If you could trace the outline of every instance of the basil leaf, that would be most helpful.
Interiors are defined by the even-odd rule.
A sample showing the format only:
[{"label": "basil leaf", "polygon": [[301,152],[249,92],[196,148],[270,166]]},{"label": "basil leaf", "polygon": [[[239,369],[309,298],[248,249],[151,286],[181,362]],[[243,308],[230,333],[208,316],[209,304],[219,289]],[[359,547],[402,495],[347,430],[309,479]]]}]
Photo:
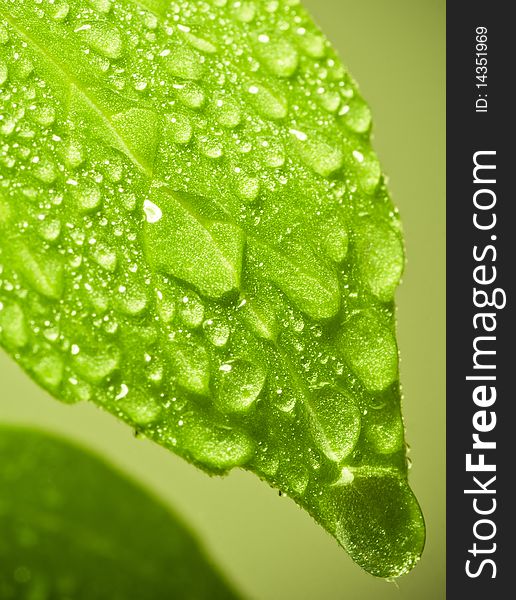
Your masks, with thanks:
[{"label": "basil leaf", "polygon": [[2,98],[0,186],[1,344],[39,383],[64,402],[91,400],[209,473],[224,473],[235,467],[247,468],[291,496],[337,539],[360,565],[377,576],[392,577],[405,573],[418,561],[424,542],[424,522],[408,483],[395,334],[394,294],[404,267],[401,227],[369,140],[371,115],[353,80],[297,0],[270,2],[119,0],[59,1],[0,0]]},{"label": "basil leaf", "polygon": [[213,567],[188,529],[155,498],[89,452],[64,440],[39,431],[1,425],[0,430],[0,597],[6,600],[22,598],[61,598],[110,600],[131,598],[232,599],[238,597]]}]

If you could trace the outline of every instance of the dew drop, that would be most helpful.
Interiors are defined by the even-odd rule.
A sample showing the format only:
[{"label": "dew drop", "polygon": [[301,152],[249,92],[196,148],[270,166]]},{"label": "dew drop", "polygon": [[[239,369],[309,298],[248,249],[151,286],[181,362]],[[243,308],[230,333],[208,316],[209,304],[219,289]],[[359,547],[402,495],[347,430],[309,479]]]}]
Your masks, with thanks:
[{"label": "dew drop", "polygon": [[240,21],[246,23],[250,23],[254,19],[256,12],[256,7],[254,3],[250,1],[243,1],[241,2],[235,2],[233,5],[233,12],[236,18]]},{"label": "dew drop", "polygon": [[146,291],[140,284],[132,284],[127,286],[123,286],[123,291],[119,290],[119,294],[117,298],[117,305],[123,313],[129,316],[137,316],[142,314],[148,307],[148,296]]},{"label": "dew drop", "polygon": [[116,59],[121,58],[123,47],[122,37],[119,30],[114,26],[103,23],[96,23],[87,28],[82,27],[77,30],[81,35],[87,44],[98,53],[110,59]]},{"label": "dew drop", "polygon": [[341,95],[337,92],[333,92],[329,91],[324,93],[319,96],[319,101],[321,105],[324,109],[330,113],[335,113],[339,109],[341,102]]},{"label": "dew drop", "polygon": [[364,162],[364,156],[361,152],[357,150],[353,150],[352,155],[353,153],[353,156],[357,162],[362,163]]},{"label": "dew drop", "polygon": [[260,366],[243,359],[235,359],[228,364],[232,369],[219,369],[220,374],[217,388],[216,405],[222,412],[229,413],[246,413],[256,401],[262,390],[265,383],[266,373],[264,369]]},{"label": "dew drop", "polygon": [[400,281],[404,267],[404,252],[400,235],[385,222],[377,222],[367,219],[359,223],[356,229],[355,250],[357,257],[357,262],[362,279],[373,294],[381,300],[386,302],[391,300]]},{"label": "dew drop", "polygon": [[161,406],[153,398],[149,396],[149,393],[138,390],[133,390],[117,404],[120,409],[135,425],[146,426],[156,421],[161,416]]},{"label": "dew drop", "polygon": [[148,29],[153,30],[157,29],[159,23],[158,19],[156,15],[152,13],[145,13],[143,16],[143,20],[145,25]]},{"label": "dew drop", "polygon": [[382,324],[376,316],[362,313],[351,318],[343,327],[340,337],[340,347],[348,363],[359,378],[366,389],[370,391],[380,391],[385,389],[398,378],[398,352],[396,342],[393,333]]},{"label": "dew drop", "polygon": [[[7,136],[11,135],[14,131],[16,127],[17,122],[13,119],[8,118],[4,120],[0,126],[0,132],[3,136]],[[14,165],[14,161],[12,164]]]},{"label": "dew drop", "polygon": [[217,159],[223,157],[223,147],[217,139],[204,137],[203,135],[199,140],[200,149],[205,156],[211,159]]},{"label": "dew drop", "polygon": [[29,339],[29,334],[24,314],[20,306],[15,303],[3,305],[0,301],[0,338],[5,345],[9,348],[21,348],[27,344]]},{"label": "dew drop", "polygon": [[106,294],[102,292],[102,288],[93,288],[89,287],[92,288],[88,290],[88,298],[96,313],[101,314],[105,312],[109,306],[109,300]]},{"label": "dew drop", "polygon": [[147,379],[152,383],[156,385],[161,383],[163,378],[163,373],[164,369],[162,364],[160,362],[156,362],[147,370],[146,375]]},{"label": "dew drop", "polygon": [[190,45],[202,52],[208,54],[213,54],[217,52],[217,46],[211,41],[205,38],[200,37],[190,32],[185,32],[183,35]]},{"label": "dew drop", "polygon": [[290,495],[300,497],[298,496],[303,496],[307,489],[309,482],[309,473],[307,468],[299,464],[295,465],[290,462],[285,462],[280,465],[278,480],[283,484],[282,487],[288,491]]},{"label": "dew drop", "polygon": [[318,174],[322,176],[327,177],[339,169],[340,169],[344,161],[344,154],[340,147],[321,136],[313,134],[309,135],[301,131],[295,130],[290,130],[295,147],[304,163]]},{"label": "dew drop", "polygon": [[353,472],[354,479],[346,484],[332,486],[322,499],[325,514],[334,515],[334,535],[356,562],[373,575],[386,579],[398,577],[408,572],[418,562],[424,543],[424,523],[420,508],[405,479],[394,473],[368,471],[365,467],[363,474],[356,467]]},{"label": "dew drop", "polygon": [[272,400],[276,408],[282,412],[286,414],[292,414],[295,408],[297,403],[297,399],[295,394],[293,390],[289,387],[280,387],[282,388],[277,388],[272,391]]},{"label": "dew drop", "polygon": [[103,328],[108,334],[113,335],[118,331],[118,326],[119,328],[118,322],[112,317],[108,319],[109,320],[103,322]]},{"label": "dew drop", "polygon": [[298,141],[303,142],[307,141],[308,137],[307,134],[299,130],[295,129],[290,129],[289,131]]},{"label": "dew drop", "polygon": [[44,356],[38,357],[32,362],[31,367],[36,379],[46,388],[54,389],[59,386],[63,378],[64,366],[63,361],[59,355],[47,351]]},{"label": "dew drop", "polygon": [[253,460],[253,466],[257,472],[262,474],[270,478],[274,477],[277,473],[280,465],[280,460],[277,452],[275,452],[267,448],[258,450],[255,457]]},{"label": "dew drop", "polygon": [[145,214],[146,220],[149,223],[155,223],[159,221],[162,217],[162,212],[159,206],[158,206],[149,200],[145,198],[143,206],[143,210]]},{"label": "dew drop", "polygon": [[403,446],[404,436],[403,422],[399,409],[395,408],[391,405],[385,405],[384,409],[374,410],[369,410],[365,427],[365,436],[376,452],[380,454],[391,454],[400,450]]},{"label": "dew drop", "polygon": [[293,75],[297,69],[299,60],[298,53],[294,46],[286,39],[279,38],[273,41],[269,40],[268,36],[258,36],[258,42],[255,46],[256,51],[259,58],[262,63],[271,73],[279,77],[289,77]]},{"label": "dew drop", "polygon": [[99,187],[91,183],[82,186],[74,192],[74,195],[77,207],[81,212],[86,213],[96,211],[100,206],[102,199],[102,195]]},{"label": "dew drop", "polygon": [[38,228],[38,232],[43,239],[48,242],[51,243],[57,240],[61,233],[61,222],[57,219],[45,219],[39,224]]},{"label": "dew drop", "polygon": [[241,315],[249,328],[257,335],[262,338],[272,341],[276,341],[278,326],[276,316],[269,304],[265,303],[260,303],[253,301],[247,301],[242,307]]},{"label": "dew drop", "polygon": [[124,166],[122,160],[120,156],[114,155],[107,160],[104,165],[104,171],[107,179],[113,183],[118,183],[122,179],[124,171]]},{"label": "dew drop", "polygon": [[186,144],[192,139],[192,126],[189,118],[185,115],[179,114],[173,115],[165,115],[165,137],[175,143],[182,145]]},{"label": "dew drop", "polygon": [[161,320],[165,323],[170,323],[173,319],[176,313],[176,309],[175,302],[170,298],[166,296],[160,292],[158,296],[157,307],[158,314]]},{"label": "dew drop", "polygon": [[303,31],[303,34],[298,37],[297,41],[303,52],[307,55],[313,58],[322,58],[325,54],[325,41],[323,37],[319,35],[309,32]]},{"label": "dew drop", "polygon": [[58,175],[58,171],[56,165],[51,158],[45,156],[40,158],[38,162],[34,164],[33,169],[33,174],[37,179],[43,183],[47,184],[51,184],[57,179]]},{"label": "dew drop", "polygon": [[353,167],[357,172],[359,182],[364,191],[371,194],[375,192],[380,182],[381,176],[381,168],[376,154],[369,148],[361,147],[357,148],[353,148],[351,152],[351,160],[353,164]]},{"label": "dew drop", "polygon": [[87,381],[93,384],[99,384],[119,368],[120,358],[119,351],[115,348],[104,347],[99,349],[93,354],[83,351],[73,357],[72,364],[77,373],[83,377]]},{"label": "dew drop", "polygon": [[327,255],[335,262],[339,264],[344,261],[348,253],[349,237],[348,232],[341,218],[336,218],[322,227],[322,245]]},{"label": "dew drop", "polygon": [[99,242],[92,247],[91,252],[91,256],[96,263],[105,270],[109,272],[113,272],[116,270],[117,262],[117,254],[115,249],[107,244],[102,242]]},{"label": "dew drop", "polygon": [[247,202],[251,202],[255,200],[258,196],[260,192],[260,181],[257,177],[253,177],[243,174],[236,178],[236,191],[239,196],[243,201]]},{"label": "dew drop", "polygon": [[71,139],[65,147],[64,150],[64,159],[67,166],[72,168],[76,168],[81,165],[84,160],[84,156],[82,147],[77,140]]},{"label": "dew drop", "polygon": [[44,127],[48,127],[55,121],[56,115],[55,110],[52,106],[48,105],[42,105],[37,108],[33,115],[34,120],[38,123]]},{"label": "dew drop", "polygon": [[358,441],[361,425],[361,417],[360,412],[352,398],[334,389],[323,388],[312,392],[309,399],[310,411],[310,422],[314,438],[322,451],[331,461],[340,462],[353,451]]},{"label": "dew drop", "polygon": [[165,69],[174,77],[189,80],[197,80],[201,79],[204,70],[204,66],[200,59],[200,55],[196,52],[186,47],[176,47],[167,54],[162,53],[162,58]]},{"label": "dew drop", "polygon": [[229,325],[222,321],[209,319],[203,322],[203,328],[206,337],[215,347],[224,347],[228,342],[231,332]]},{"label": "dew drop", "polygon": [[217,109],[216,117],[221,126],[231,129],[240,124],[242,117],[240,108],[236,102],[230,98],[220,99],[216,102]]},{"label": "dew drop", "polygon": [[68,379],[68,386],[66,392],[67,393],[66,400],[68,402],[88,401],[91,399],[92,393],[90,385],[73,377]]},{"label": "dew drop", "polygon": [[182,302],[179,305],[179,312],[181,319],[186,326],[192,328],[200,327],[204,319],[204,306],[200,298],[196,294],[190,293],[188,297],[184,297]]},{"label": "dew drop", "polygon": [[288,103],[286,98],[278,92],[274,92],[263,84],[253,83],[248,88],[248,96],[249,100],[260,114],[265,117],[275,120],[284,119],[288,114]]},{"label": "dew drop", "polygon": [[209,469],[223,472],[246,463],[252,458],[254,450],[254,444],[248,435],[241,430],[235,428],[231,429],[220,427],[197,419],[185,423],[180,432],[181,444],[194,460],[204,465]]},{"label": "dew drop", "polygon": [[205,93],[198,85],[191,83],[190,84],[182,85],[176,88],[177,96],[181,103],[188,108],[194,109],[199,109],[205,104]]},{"label": "dew drop", "polygon": [[341,470],[340,476],[339,478],[334,485],[348,485],[354,481],[354,475],[352,470],[348,467],[343,467]]},{"label": "dew drop", "polygon": [[104,14],[108,13],[111,9],[112,5],[112,0],[87,0],[88,4],[89,4],[93,7],[92,8]]},{"label": "dew drop", "polygon": [[344,105],[339,112],[340,117],[339,122],[345,127],[356,133],[366,133],[370,130],[372,121],[371,112],[368,106],[363,99],[356,95]]},{"label": "dew drop", "polygon": [[34,64],[29,58],[25,56],[21,56],[16,66],[16,74],[19,79],[24,80],[28,78],[32,73],[34,69]]},{"label": "dew drop", "polygon": [[136,91],[142,92],[147,88],[148,84],[149,83],[145,80],[143,79],[139,79],[134,82],[134,87]]},{"label": "dew drop", "polygon": [[277,168],[282,167],[285,163],[285,150],[281,143],[277,141],[267,141],[267,145],[262,147],[261,153],[264,161],[266,165],[272,168]]},{"label": "dew drop", "polygon": [[120,198],[121,204],[124,208],[126,211],[131,212],[135,210],[137,202],[135,194],[127,193],[123,193]]},{"label": "dew drop", "polygon": [[210,391],[209,387],[210,379],[210,366],[208,354],[204,347],[193,342],[173,342],[170,351],[170,359],[177,382],[182,388],[195,394],[207,396]]},{"label": "dew drop", "polygon": [[24,246],[17,247],[17,252],[20,263],[19,269],[30,285],[38,292],[50,299],[60,299],[63,289],[63,263],[60,256],[49,251],[44,254],[40,254],[30,250]]}]

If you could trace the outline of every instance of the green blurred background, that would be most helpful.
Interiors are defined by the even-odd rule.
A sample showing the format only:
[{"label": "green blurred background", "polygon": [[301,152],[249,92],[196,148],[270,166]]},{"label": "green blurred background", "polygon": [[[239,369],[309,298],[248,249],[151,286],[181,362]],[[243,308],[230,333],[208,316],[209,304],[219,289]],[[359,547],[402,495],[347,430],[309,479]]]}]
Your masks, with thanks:
[{"label": "green blurred background", "polygon": [[250,474],[235,471],[225,479],[211,479],[149,441],[134,439],[129,428],[89,404],[70,407],[57,403],[33,383],[0,351],[0,421],[37,424],[85,443],[146,484],[189,522],[217,562],[248,598],[296,600],[310,599],[383,600],[398,599],[438,600],[445,597],[445,156],[445,0],[303,0],[318,23],[337,48],[372,108],[374,120],[374,144],[389,179],[393,197],[401,212],[405,231],[408,263],[403,283],[398,292],[398,328],[404,397],[403,409],[413,464],[410,474],[411,484],[421,504],[427,523],[427,545],[421,563],[409,574],[393,584],[371,577],[354,564],[336,542],[288,499],[282,497]]}]

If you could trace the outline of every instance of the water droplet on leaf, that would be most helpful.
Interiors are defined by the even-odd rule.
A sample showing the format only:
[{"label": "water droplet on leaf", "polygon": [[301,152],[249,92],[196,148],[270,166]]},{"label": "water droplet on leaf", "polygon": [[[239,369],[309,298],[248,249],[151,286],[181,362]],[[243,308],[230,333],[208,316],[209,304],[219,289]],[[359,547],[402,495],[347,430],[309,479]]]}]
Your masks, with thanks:
[{"label": "water droplet on leaf", "polygon": [[363,281],[374,295],[384,302],[390,301],[394,298],[394,293],[400,281],[404,267],[404,255],[402,242],[399,234],[383,221],[374,221],[370,219],[363,219],[356,227],[355,249],[357,256],[357,261]]},{"label": "water droplet on leaf", "polygon": [[303,136],[299,135],[300,132],[293,133],[292,129],[294,145],[303,161],[318,174],[327,177],[342,167],[344,156],[342,149],[336,144],[324,138],[318,134],[311,133],[309,136],[303,132]]},{"label": "water droplet on leaf", "polygon": [[162,212],[159,206],[158,206],[149,200],[145,199],[143,206],[143,210],[145,214],[146,220],[149,223],[155,223],[160,220],[162,216]]},{"label": "water droplet on leaf", "polygon": [[235,359],[230,362],[231,369],[219,371],[219,379],[217,390],[216,405],[222,412],[231,413],[244,413],[248,411],[255,402],[260,394],[265,382],[266,374],[264,369],[260,366],[243,359]]},{"label": "water droplet on leaf", "polygon": [[85,42],[87,44],[98,53],[110,59],[116,59],[121,58],[123,46],[122,37],[119,30],[115,27],[106,23],[96,23],[86,27],[81,27],[78,31]]},{"label": "water droplet on leaf", "polygon": [[31,365],[32,372],[43,387],[53,390],[59,386],[63,378],[64,366],[63,362],[60,356],[54,353],[46,351],[45,355],[36,357]]},{"label": "water droplet on leaf", "polygon": [[283,38],[278,38],[272,41],[267,38],[263,39],[259,35],[258,41],[255,45],[255,49],[260,60],[273,74],[279,77],[289,77],[293,75],[297,69],[299,57],[296,49],[289,41]]},{"label": "water droplet on leaf", "polygon": [[192,342],[173,342],[170,348],[170,358],[177,383],[184,389],[193,393],[204,396],[209,395],[210,371],[209,357],[205,348],[199,344]]},{"label": "water droplet on leaf", "polygon": [[163,63],[166,70],[173,76],[181,79],[192,80],[197,80],[201,79],[204,70],[204,66],[198,53],[186,47],[174,47],[169,53],[162,57]]},{"label": "water droplet on leaf", "polygon": [[192,137],[192,126],[190,120],[186,115],[178,114],[172,115],[165,115],[164,125],[165,133],[165,137],[177,144],[183,145],[188,143]]},{"label": "water droplet on leaf", "polygon": [[379,391],[383,390],[393,383],[398,377],[398,352],[396,342],[393,333],[382,324],[376,316],[361,313],[353,317],[344,324],[340,338],[340,346],[348,363],[360,379],[365,388],[370,391]]},{"label": "water droplet on leaf", "polygon": [[9,348],[21,348],[27,344],[29,339],[29,333],[25,319],[24,313],[19,305],[15,303],[3,304],[0,301],[0,338],[5,345]]},{"label": "water droplet on leaf", "polygon": [[76,372],[80,375],[87,381],[93,384],[98,384],[108,377],[119,368],[120,356],[118,349],[111,347],[99,348],[94,354],[84,351],[82,351],[73,357],[72,365]]},{"label": "water droplet on leaf", "polygon": [[182,428],[180,434],[181,444],[196,462],[200,463],[208,469],[223,472],[246,463],[252,458],[254,449],[254,444],[247,434],[238,429],[223,428],[213,424],[205,422],[199,418],[194,421],[187,421]]},{"label": "water droplet on leaf", "polygon": [[276,92],[260,83],[254,83],[248,86],[248,98],[250,102],[262,116],[275,120],[284,119],[288,113],[288,101],[280,92]]},{"label": "water droplet on leaf", "polygon": [[310,419],[314,437],[319,447],[330,460],[340,462],[353,451],[358,441],[360,433],[361,419],[360,412],[353,399],[341,392],[334,389],[325,388],[312,391],[308,400],[310,407]]},{"label": "water droplet on leaf", "polygon": [[88,184],[82,186],[74,192],[77,207],[82,212],[87,213],[95,211],[99,208],[102,200],[102,194],[99,187],[93,184]]}]

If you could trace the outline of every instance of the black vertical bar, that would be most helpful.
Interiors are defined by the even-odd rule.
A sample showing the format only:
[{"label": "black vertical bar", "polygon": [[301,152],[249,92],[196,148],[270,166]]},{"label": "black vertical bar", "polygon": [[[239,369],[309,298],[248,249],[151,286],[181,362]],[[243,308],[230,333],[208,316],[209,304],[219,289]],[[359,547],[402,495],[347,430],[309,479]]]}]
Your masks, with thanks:
[{"label": "black vertical bar", "polygon": [[[514,43],[516,34],[511,16],[511,3],[498,0],[464,2],[449,0],[447,6],[447,597],[451,599],[463,594],[470,600],[516,597],[513,580],[516,573],[515,527],[516,451],[516,424],[514,407],[516,403],[516,329],[514,319],[516,264],[516,187],[513,182],[516,173],[515,98],[512,94],[516,54]],[[478,465],[483,453],[485,464],[496,466],[496,471],[466,470],[466,457],[470,453],[472,463]],[[497,352],[477,355],[477,364],[496,368],[474,368],[474,338],[478,349]],[[473,448],[475,432],[482,442],[496,442],[496,448]],[[477,294],[477,305],[488,299],[499,306],[475,306],[473,292],[475,287],[487,294]],[[478,151],[477,162],[497,167],[493,169],[479,168],[474,182],[474,156]],[[489,280],[496,273],[496,280],[490,284],[474,282],[474,269],[481,266],[476,279]],[[474,225],[475,212],[478,225],[491,225],[496,214],[496,225],[489,229],[480,229]],[[481,377],[494,376],[496,380],[466,380],[467,376]],[[496,387],[497,400],[490,406],[491,387]],[[478,205],[487,206],[496,200],[492,209],[475,208],[474,196]],[[493,426],[495,416],[496,424],[491,431],[477,431],[475,425],[486,430]],[[477,387],[479,404],[474,403],[473,394]],[[474,325],[475,315],[488,314],[495,316],[477,318]],[[484,27],[487,47],[483,54]],[[481,397],[483,384],[488,396]],[[507,306],[501,309],[505,293]],[[487,485],[494,475],[496,480]]]}]

